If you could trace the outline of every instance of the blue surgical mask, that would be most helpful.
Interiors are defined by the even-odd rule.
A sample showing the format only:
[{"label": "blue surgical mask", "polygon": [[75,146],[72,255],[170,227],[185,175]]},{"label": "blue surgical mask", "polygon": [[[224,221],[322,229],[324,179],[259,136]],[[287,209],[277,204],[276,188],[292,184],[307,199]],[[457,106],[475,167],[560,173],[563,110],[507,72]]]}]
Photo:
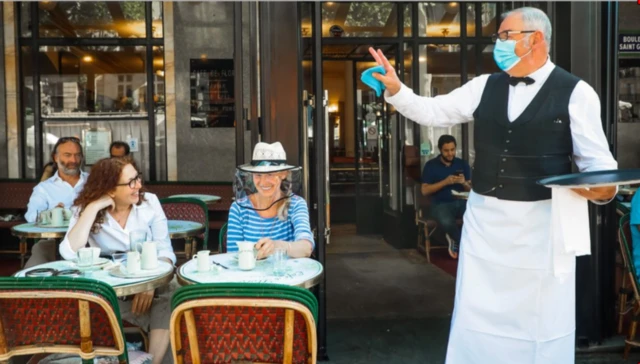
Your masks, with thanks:
[{"label": "blue surgical mask", "polygon": [[505,72],[511,69],[520,62],[520,60],[531,52],[531,50],[521,57],[518,57],[515,51],[516,44],[527,37],[525,37],[517,41],[515,40],[508,40],[504,41],[500,40],[501,39],[496,40],[495,46],[493,51],[494,59],[498,67]]}]

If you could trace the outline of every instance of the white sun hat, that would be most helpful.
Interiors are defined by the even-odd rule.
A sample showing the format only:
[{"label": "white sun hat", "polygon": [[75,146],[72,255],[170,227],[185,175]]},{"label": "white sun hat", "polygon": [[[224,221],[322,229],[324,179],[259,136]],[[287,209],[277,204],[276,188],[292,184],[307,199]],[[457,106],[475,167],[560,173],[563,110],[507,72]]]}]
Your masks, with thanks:
[{"label": "white sun hat", "polygon": [[297,168],[296,166],[288,165],[286,161],[286,153],[280,142],[275,142],[271,144],[260,142],[255,146],[253,153],[251,163],[236,167],[241,171],[253,173],[267,173],[290,170]]}]

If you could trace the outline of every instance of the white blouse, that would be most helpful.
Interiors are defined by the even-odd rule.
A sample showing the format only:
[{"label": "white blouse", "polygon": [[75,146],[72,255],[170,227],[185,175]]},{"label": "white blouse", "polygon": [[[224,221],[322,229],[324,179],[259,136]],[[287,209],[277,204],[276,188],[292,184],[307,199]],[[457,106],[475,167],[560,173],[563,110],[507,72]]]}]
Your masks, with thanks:
[{"label": "white blouse", "polygon": [[[148,192],[144,194],[146,200],[139,205],[134,205],[129,215],[124,230],[118,223],[109,213],[105,214],[105,221],[98,232],[89,234],[88,241],[90,246],[101,248],[101,254],[109,255],[117,251],[121,251],[125,252],[130,250],[129,236],[129,232],[137,230],[143,230],[147,231],[148,239],[158,243],[158,257],[163,257],[171,259],[175,265],[176,257],[173,251],[169,236],[167,220],[160,203],[156,195]],[[72,250],[67,234],[59,246],[59,252],[64,259],[69,260],[76,258],[76,252]],[[74,206],[72,209],[74,213],[70,221],[68,231],[70,231],[76,223],[79,217],[78,212],[78,208]]]}]

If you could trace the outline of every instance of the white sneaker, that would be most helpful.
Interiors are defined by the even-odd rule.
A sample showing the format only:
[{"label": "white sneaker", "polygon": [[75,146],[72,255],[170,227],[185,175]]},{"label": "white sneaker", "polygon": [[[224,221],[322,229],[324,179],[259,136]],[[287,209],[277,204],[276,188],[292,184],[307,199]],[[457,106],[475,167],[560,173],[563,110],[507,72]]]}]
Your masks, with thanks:
[{"label": "white sneaker", "polygon": [[448,243],[448,252],[452,259],[457,259],[458,257],[458,249],[457,242],[453,239],[447,234],[445,234],[446,239]]}]

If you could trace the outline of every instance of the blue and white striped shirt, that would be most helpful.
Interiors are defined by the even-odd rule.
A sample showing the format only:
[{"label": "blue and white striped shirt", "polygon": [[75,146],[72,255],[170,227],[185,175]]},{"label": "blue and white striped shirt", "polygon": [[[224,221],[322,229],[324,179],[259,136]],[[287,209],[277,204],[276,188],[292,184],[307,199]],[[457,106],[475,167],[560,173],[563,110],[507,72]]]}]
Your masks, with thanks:
[{"label": "blue and white striped shirt", "polygon": [[263,237],[267,237],[276,240],[292,242],[304,239],[309,241],[315,246],[312,233],[310,228],[308,208],[305,200],[299,196],[293,195],[290,199],[290,204],[288,212],[287,220],[283,221],[277,217],[269,218],[264,218],[258,215],[257,211],[247,208],[242,208],[238,203],[254,207],[248,198],[244,198],[232,203],[229,213],[227,236],[227,252],[234,252],[238,250],[237,243],[243,241],[256,242]]}]

